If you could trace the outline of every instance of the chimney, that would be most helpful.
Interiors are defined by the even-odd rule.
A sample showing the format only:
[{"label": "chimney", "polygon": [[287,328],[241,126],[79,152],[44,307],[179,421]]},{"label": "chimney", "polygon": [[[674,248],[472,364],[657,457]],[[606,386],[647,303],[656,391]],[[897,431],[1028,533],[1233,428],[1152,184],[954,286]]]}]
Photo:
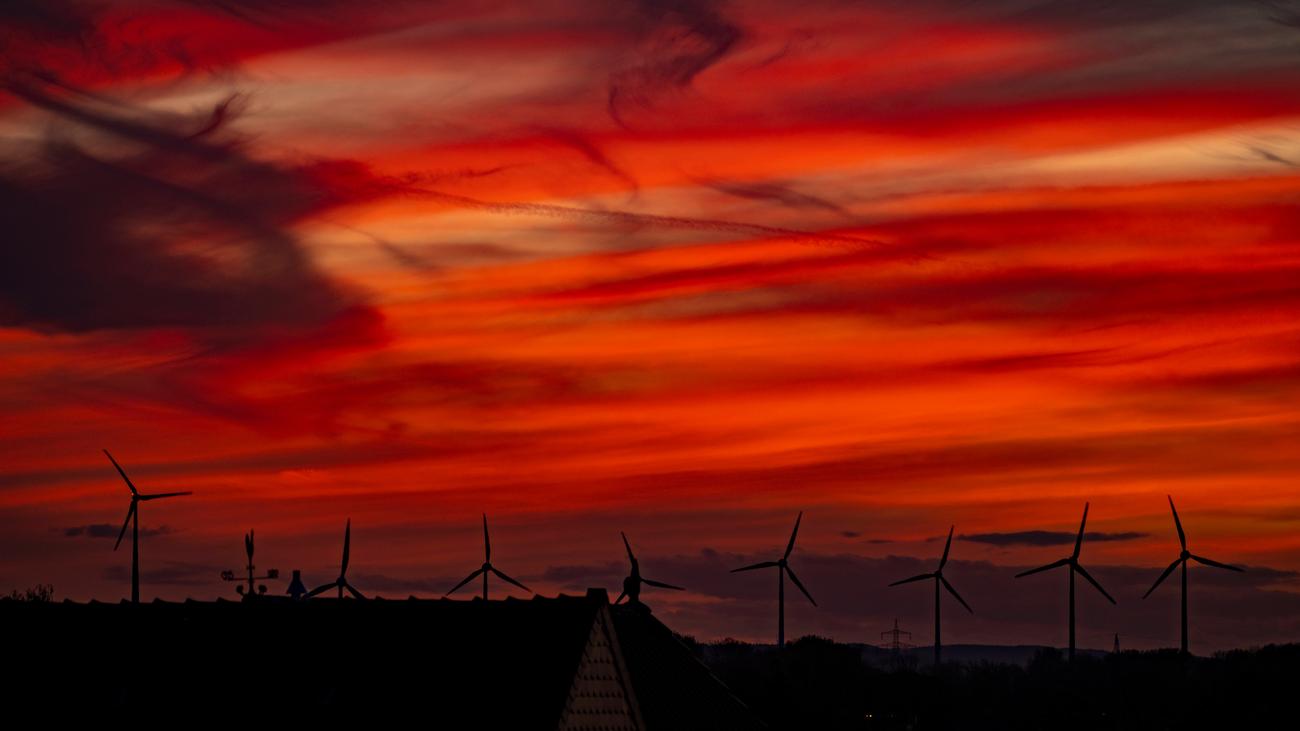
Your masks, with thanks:
[{"label": "chimney", "polygon": [[587,589],[586,594],[586,598],[603,605],[609,603],[608,594],[607,589],[592,587]]}]

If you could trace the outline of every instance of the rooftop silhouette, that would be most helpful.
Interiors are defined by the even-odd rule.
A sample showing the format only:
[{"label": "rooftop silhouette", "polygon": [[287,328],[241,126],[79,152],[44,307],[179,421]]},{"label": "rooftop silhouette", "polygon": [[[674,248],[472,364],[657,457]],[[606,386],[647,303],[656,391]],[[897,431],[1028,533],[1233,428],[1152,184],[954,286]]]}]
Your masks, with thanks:
[{"label": "rooftop silhouette", "polygon": [[[26,658],[25,676],[8,682],[6,690],[35,707],[51,707],[70,696],[97,713],[147,704],[154,718],[187,719],[201,709],[255,710],[260,718],[304,720],[377,719],[398,713],[435,712],[443,725],[460,728],[455,712],[481,714],[487,728],[759,729],[761,723],[643,604],[612,606],[604,589],[592,589],[584,596],[492,600],[417,599],[352,601],[326,597],[298,603],[282,597],[258,597],[255,601],[153,602],[142,604],[0,602],[0,623],[26,629],[5,647],[8,655]],[[231,646],[231,637],[256,637],[264,652]],[[135,651],[122,655],[123,633],[133,637]]]}]

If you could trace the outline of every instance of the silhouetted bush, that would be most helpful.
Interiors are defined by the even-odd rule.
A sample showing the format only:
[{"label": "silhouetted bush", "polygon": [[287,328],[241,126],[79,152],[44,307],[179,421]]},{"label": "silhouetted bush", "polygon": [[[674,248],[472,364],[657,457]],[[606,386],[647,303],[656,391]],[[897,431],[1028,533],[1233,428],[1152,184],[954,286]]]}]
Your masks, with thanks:
[{"label": "silhouetted bush", "polygon": [[52,585],[46,584],[38,584],[33,587],[29,587],[21,593],[17,590],[12,590],[8,595],[0,596],[0,601],[53,602],[54,591]]},{"label": "silhouetted bush", "polygon": [[735,642],[700,645],[700,653],[720,678],[774,729],[1065,729],[1140,729],[1144,731],[1202,728],[1213,725],[1228,728],[1270,728],[1286,715],[1289,690],[1300,678],[1300,645],[1282,645],[1223,653],[1208,658],[1185,657],[1176,651],[1128,652],[1103,656],[1082,656],[1069,663],[1058,650],[1038,651],[1026,666],[988,663],[949,664],[920,670],[878,668],[863,661],[861,648],[807,636],[778,651],[772,646],[750,646]]}]

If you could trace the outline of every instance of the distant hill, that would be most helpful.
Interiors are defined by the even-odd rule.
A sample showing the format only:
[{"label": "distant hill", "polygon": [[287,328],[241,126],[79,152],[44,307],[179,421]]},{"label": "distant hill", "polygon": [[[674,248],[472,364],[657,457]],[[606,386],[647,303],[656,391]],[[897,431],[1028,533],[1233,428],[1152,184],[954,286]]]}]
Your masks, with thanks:
[{"label": "distant hill", "polygon": [[[972,664],[988,663],[1026,667],[1037,654],[1054,649],[1043,645],[996,645],[957,644],[943,646],[945,663]],[[917,668],[933,665],[933,646],[924,646],[907,649],[897,655],[889,648],[863,643],[837,643],[844,647],[858,649],[864,664],[881,669],[892,669],[901,666]],[[711,658],[722,657],[733,643],[697,643],[697,651],[706,662]],[[745,644],[756,652],[775,652],[776,645],[763,643]],[[1108,651],[1092,649],[1077,649],[1078,655],[1098,658],[1107,655]]]},{"label": "distant hill", "polygon": [[[945,662],[968,664],[986,663],[1027,666],[1036,654],[1053,649],[1042,645],[995,645],[956,644],[942,646]],[[860,648],[864,662],[879,668],[888,668],[896,664],[897,659],[892,650],[873,645],[853,643],[849,645]],[[921,646],[902,651],[902,655],[919,667],[933,665],[933,646]],[[1077,649],[1076,654],[1097,657],[1105,656],[1107,651],[1097,650]]]}]

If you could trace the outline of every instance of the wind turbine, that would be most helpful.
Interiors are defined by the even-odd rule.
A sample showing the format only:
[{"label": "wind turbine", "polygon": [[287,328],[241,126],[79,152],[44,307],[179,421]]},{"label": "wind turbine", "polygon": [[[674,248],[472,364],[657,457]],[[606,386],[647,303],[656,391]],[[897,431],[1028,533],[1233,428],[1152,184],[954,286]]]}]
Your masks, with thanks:
[{"label": "wind turbine", "polygon": [[1179,557],[1169,565],[1142,598],[1146,599],[1181,563],[1181,652],[1186,655],[1189,651],[1188,630],[1187,595],[1187,563],[1189,559],[1193,560],[1205,565],[1240,572],[1245,572],[1242,568],[1218,562],[1211,559],[1193,554],[1188,550],[1186,537],[1171,496],[1167,495],[1181,546],[1181,551]]},{"label": "wind turbine", "polygon": [[346,574],[350,557],[350,518],[348,518],[345,529],[345,537],[342,556],[340,575],[336,580],[316,588],[305,595],[309,598],[314,597],[333,588],[337,588],[339,599],[343,599],[345,589],[357,599],[365,599],[365,597],[347,581]]},{"label": "wind turbine", "polygon": [[1083,567],[1078,561],[1083,540],[1089,504],[1085,502],[1085,508],[1073,551],[1070,556],[1040,567],[1017,574],[1016,578],[1022,577],[1063,566],[1069,566],[1069,640],[1068,657],[1071,661],[1074,656],[1076,643],[1075,620],[1075,573],[1080,574],[1113,604],[1117,603],[1105,590]]},{"label": "wind turbine", "polygon": [[131,501],[129,509],[114,547],[115,552],[125,536],[128,523],[132,529],[132,538],[131,601],[135,604],[139,604],[139,550],[138,503],[153,500],[178,496],[191,495],[192,491],[146,494],[140,493],[122,468],[107,450],[103,450],[125,482],[131,492]]},{"label": "wind turbine", "polygon": [[889,584],[891,587],[931,578],[935,579],[935,628],[934,633],[935,647],[934,651],[935,665],[938,666],[941,662],[940,621],[940,586],[946,589],[973,615],[972,609],[943,576],[942,572],[948,558],[955,525],[950,530],[938,568],[934,572],[922,574]]},{"label": "wind turbine", "polygon": [[673,585],[643,578],[640,573],[639,564],[624,533],[620,532],[631,564],[631,574],[623,580],[623,591],[613,603],[617,604],[626,596],[630,605],[640,603],[639,597],[641,584],[662,588],[684,591],[683,587]]},{"label": "wind turbine", "polygon": [[526,591],[533,592],[529,588],[495,568],[490,562],[491,550],[486,515],[483,514],[483,525],[485,556],[485,560],[481,567],[473,572],[445,594],[448,596],[462,587],[478,576],[482,574],[483,584],[482,598],[486,601],[488,597],[488,573],[494,574],[499,578]]},{"label": "wind turbine", "polygon": [[787,573],[795,585],[813,605],[817,606],[815,601],[799,580],[794,572],[788,565],[788,559],[794,548],[797,534],[802,516],[801,511],[798,516],[784,554],[779,560],[762,562],[732,570],[731,573],[774,567],[778,568],[778,647],[784,647],[785,641],[784,615],[784,580]]}]

